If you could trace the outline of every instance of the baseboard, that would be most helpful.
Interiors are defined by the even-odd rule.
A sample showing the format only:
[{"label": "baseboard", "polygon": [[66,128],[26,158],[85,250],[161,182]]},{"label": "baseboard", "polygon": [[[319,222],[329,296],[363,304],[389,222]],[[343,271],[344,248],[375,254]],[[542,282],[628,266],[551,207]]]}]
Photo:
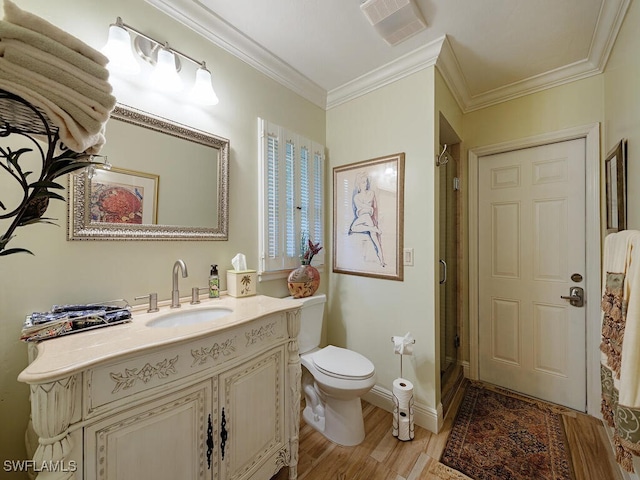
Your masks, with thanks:
[{"label": "baseboard", "polygon": [[[443,412],[441,403],[437,409],[415,402],[414,403],[414,423],[419,426],[428,430],[436,434],[442,426],[443,422]],[[382,409],[391,413],[393,412],[393,397],[391,391],[376,384],[362,399]]]},{"label": "baseboard", "polygon": [[464,378],[470,378],[470,365],[469,361],[461,361],[460,363],[461,367],[462,365]]}]

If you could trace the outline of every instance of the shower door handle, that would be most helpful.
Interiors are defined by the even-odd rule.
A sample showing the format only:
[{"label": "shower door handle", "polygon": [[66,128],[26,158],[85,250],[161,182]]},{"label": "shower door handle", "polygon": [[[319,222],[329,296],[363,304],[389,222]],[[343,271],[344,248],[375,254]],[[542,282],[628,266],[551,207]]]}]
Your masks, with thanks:
[{"label": "shower door handle", "polygon": [[439,262],[443,267],[443,275],[441,278],[440,282],[439,282],[441,285],[446,283],[447,281],[447,262],[441,259],[440,258]]}]

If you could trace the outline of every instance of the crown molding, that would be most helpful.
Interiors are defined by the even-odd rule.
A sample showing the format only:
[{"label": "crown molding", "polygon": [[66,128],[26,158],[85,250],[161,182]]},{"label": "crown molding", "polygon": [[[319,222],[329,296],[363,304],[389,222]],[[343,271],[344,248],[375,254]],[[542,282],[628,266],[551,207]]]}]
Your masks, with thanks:
[{"label": "crown molding", "polygon": [[408,53],[395,60],[328,92],[327,99],[327,110],[334,107],[375,90],[435,64],[446,37],[442,36],[434,41]]},{"label": "crown molding", "polygon": [[231,26],[204,5],[196,0],[146,0],[146,2],[195,31],[217,46],[238,58],[277,82],[318,106],[326,109],[326,91],[321,87],[255,42]]},{"label": "crown molding", "polygon": [[631,0],[605,0],[602,5],[588,57],[578,62],[485,92],[473,96],[451,45],[446,35],[391,62],[328,92],[258,44],[228,24],[197,0],[145,0],[150,4],[192,29],[213,43],[319,107],[329,109],[371,92],[423,69],[436,65],[462,112],[466,113],[602,73],[605,67]]},{"label": "crown molding", "polygon": [[460,109],[464,112],[466,111],[466,106],[470,102],[469,89],[456,56],[447,37],[445,36],[443,44],[436,62],[436,67],[440,72],[452,95],[456,101]]},{"label": "crown molding", "polygon": [[601,8],[588,57],[580,61],[516,82],[476,95],[471,95],[464,76],[450,44],[446,42],[438,59],[437,66],[461,109],[465,113],[501,103],[534,93],[589,77],[603,72],[629,6],[631,0],[605,0]]},{"label": "crown molding", "polygon": [[466,95],[462,108],[463,113],[474,111],[555,87],[569,83],[601,73],[603,71],[598,68],[589,60],[583,60],[567,66],[566,66],[510,84],[473,96]]}]

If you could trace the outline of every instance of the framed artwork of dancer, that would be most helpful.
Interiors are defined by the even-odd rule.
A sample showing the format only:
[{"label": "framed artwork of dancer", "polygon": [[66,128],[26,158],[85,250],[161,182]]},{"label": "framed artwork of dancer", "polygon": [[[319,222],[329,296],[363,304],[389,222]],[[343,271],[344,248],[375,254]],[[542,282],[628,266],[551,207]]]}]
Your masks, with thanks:
[{"label": "framed artwork of dancer", "polygon": [[334,229],[333,272],[342,273],[402,281],[403,275],[402,252],[403,248],[404,152],[387,156],[333,168],[334,186]]}]

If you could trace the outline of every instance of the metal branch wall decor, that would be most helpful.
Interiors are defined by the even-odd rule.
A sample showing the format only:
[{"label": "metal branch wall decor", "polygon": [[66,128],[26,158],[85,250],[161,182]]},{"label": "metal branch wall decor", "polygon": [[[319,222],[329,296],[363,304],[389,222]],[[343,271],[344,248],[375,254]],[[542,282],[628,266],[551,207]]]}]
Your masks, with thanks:
[{"label": "metal branch wall decor", "polygon": [[44,113],[22,98],[0,89],[0,138],[5,145],[0,145],[0,175],[9,176],[8,180],[2,180],[2,191],[9,194],[9,200],[0,198],[0,220],[10,220],[8,228],[0,238],[0,257],[17,253],[34,253],[23,247],[8,248],[17,228],[39,223],[55,224],[55,219],[43,217],[51,199],[66,201],[56,190],[64,190],[63,186],[53,180],[59,177],[92,164],[90,155],[75,152],[65,148],[60,141],[57,128],[52,125]]}]

